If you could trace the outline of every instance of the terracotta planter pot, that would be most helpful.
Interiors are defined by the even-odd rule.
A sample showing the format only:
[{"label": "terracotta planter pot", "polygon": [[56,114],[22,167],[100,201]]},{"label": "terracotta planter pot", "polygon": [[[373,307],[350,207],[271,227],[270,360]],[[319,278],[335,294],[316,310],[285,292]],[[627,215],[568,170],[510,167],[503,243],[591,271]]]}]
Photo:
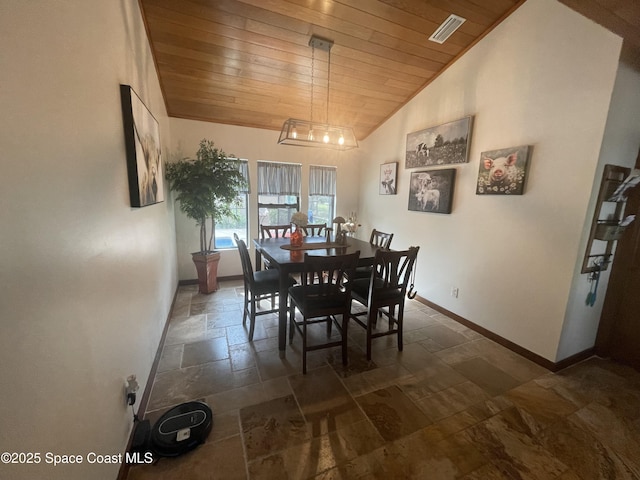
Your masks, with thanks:
[{"label": "terracotta planter pot", "polygon": [[214,292],[218,289],[217,275],[218,265],[220,258],[220,252],[214,252],[203,254],[198,252],[191,255],[198,274],[199,290],[200,293],[207,294]]}]

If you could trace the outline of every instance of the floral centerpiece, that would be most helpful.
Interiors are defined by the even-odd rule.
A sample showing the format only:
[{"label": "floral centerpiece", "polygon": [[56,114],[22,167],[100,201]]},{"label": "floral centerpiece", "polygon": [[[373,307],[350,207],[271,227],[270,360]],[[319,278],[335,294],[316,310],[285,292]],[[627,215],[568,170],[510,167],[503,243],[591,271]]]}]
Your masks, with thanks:
[{"label": "floral centerpiece", "polygon": [[305,227],[308,223],[308,217],[305,213],[298,211],[292,215],[290,222],[295,225],[295,229],[292,229],[290,240],[290,245],[298,247],[302,246],[303,240],[303,235],[301,227]]},{"label": "floral centerpiece", "polygon": [[362,224],[357,223],[357,213],[355,212],[351,212],[346,222],[342,225],[342,229],[352,235],[352,234],[356,232],[358,228]]},{"label": "floral centerpiece", "polygon": [[291,223],[295,225],[297,226],[295,227],[303,227],[307,226],[308,222],[308,216],[304,213],[299,211],[295,213],[294,213],[291,218]]}]

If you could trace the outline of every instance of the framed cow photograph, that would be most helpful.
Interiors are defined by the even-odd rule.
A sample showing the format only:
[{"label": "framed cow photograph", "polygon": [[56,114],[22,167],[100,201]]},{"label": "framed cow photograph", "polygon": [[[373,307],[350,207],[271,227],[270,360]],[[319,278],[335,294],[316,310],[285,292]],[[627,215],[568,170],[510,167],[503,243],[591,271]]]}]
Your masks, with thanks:
[{"label": "framed cow photograph", "polygon": [[380,165],[380,171],[379,194],[382,195],[395,195],[397,192],[397,186],[396,182],[397,174],[397,170],[398,162],[392,162]]},{"label": "framed cow photograph", "polygon": [[473,120],[473,116],[468,116],[461,119],[416,132],[411,133],[407,135],[405,168],[436,166],[468,162],[469,147]]},{"label": "framed cow photograph", "polygon": [[476,195],[523,195],[530,154],[533,146],[526,145],[484,152],[481,154],[476,191]]},{"label": "framed cow photograph", "polygon": [[143,102],[129,85],[120,85],[127,164],[131,207],[143,207],[164,201],[164,178],[158,122]]},{"label": "framed cow photograph", "polygon": [[450,214],[452,210],[452,206],[456,169],[452,168],[450,169],[436,169],[412,172],[410,178],[410,183],[408,205],[408,210],[412,211],[436,213]]}]

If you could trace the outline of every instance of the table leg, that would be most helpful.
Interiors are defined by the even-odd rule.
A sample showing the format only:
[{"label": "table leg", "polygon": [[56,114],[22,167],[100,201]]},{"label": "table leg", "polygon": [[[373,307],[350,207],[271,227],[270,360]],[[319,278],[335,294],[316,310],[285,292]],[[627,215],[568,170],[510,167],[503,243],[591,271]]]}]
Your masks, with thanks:
[{"label": "table leg", "polygon": [[289,272],[285,269],[280,269],[279,299],[278,326],[278,345],[280,357],[284,358],[285,354],[287,335],[288,298],[289,276]]},{"label": "table leg", "polygon": [[261,257],[262,257],[260,249],[256,248],[255,251],[255,270],[257,271],[261,270],[262,266],[262,262]]}]

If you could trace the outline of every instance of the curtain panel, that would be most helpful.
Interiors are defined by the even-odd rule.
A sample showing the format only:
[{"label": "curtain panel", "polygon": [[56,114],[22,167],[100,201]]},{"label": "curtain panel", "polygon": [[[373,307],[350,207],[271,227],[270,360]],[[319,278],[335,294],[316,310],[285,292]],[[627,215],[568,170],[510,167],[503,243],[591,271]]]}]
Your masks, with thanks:
[{"label": "curtain panel", "polygon": [[301,164],[281,163],[258,161],[258,194],[267,195],[292,195],[299,196],[301,189]]},{"label": "curtain panel", "polygon": [[337,171],[336,167],[316,166],[310,166],[309,191],[309,195],[316,195],[331,196],[335,197],[336,193],[336,185]]},{"label": "curtain panel", "polygon": [[243,177],[246,183],[244,188],[239,189],[238,194],[247,194],[251,193],[250,182],[248,167],[248,160],[236,159],[235,160],[237,163],[239,171]]}]

